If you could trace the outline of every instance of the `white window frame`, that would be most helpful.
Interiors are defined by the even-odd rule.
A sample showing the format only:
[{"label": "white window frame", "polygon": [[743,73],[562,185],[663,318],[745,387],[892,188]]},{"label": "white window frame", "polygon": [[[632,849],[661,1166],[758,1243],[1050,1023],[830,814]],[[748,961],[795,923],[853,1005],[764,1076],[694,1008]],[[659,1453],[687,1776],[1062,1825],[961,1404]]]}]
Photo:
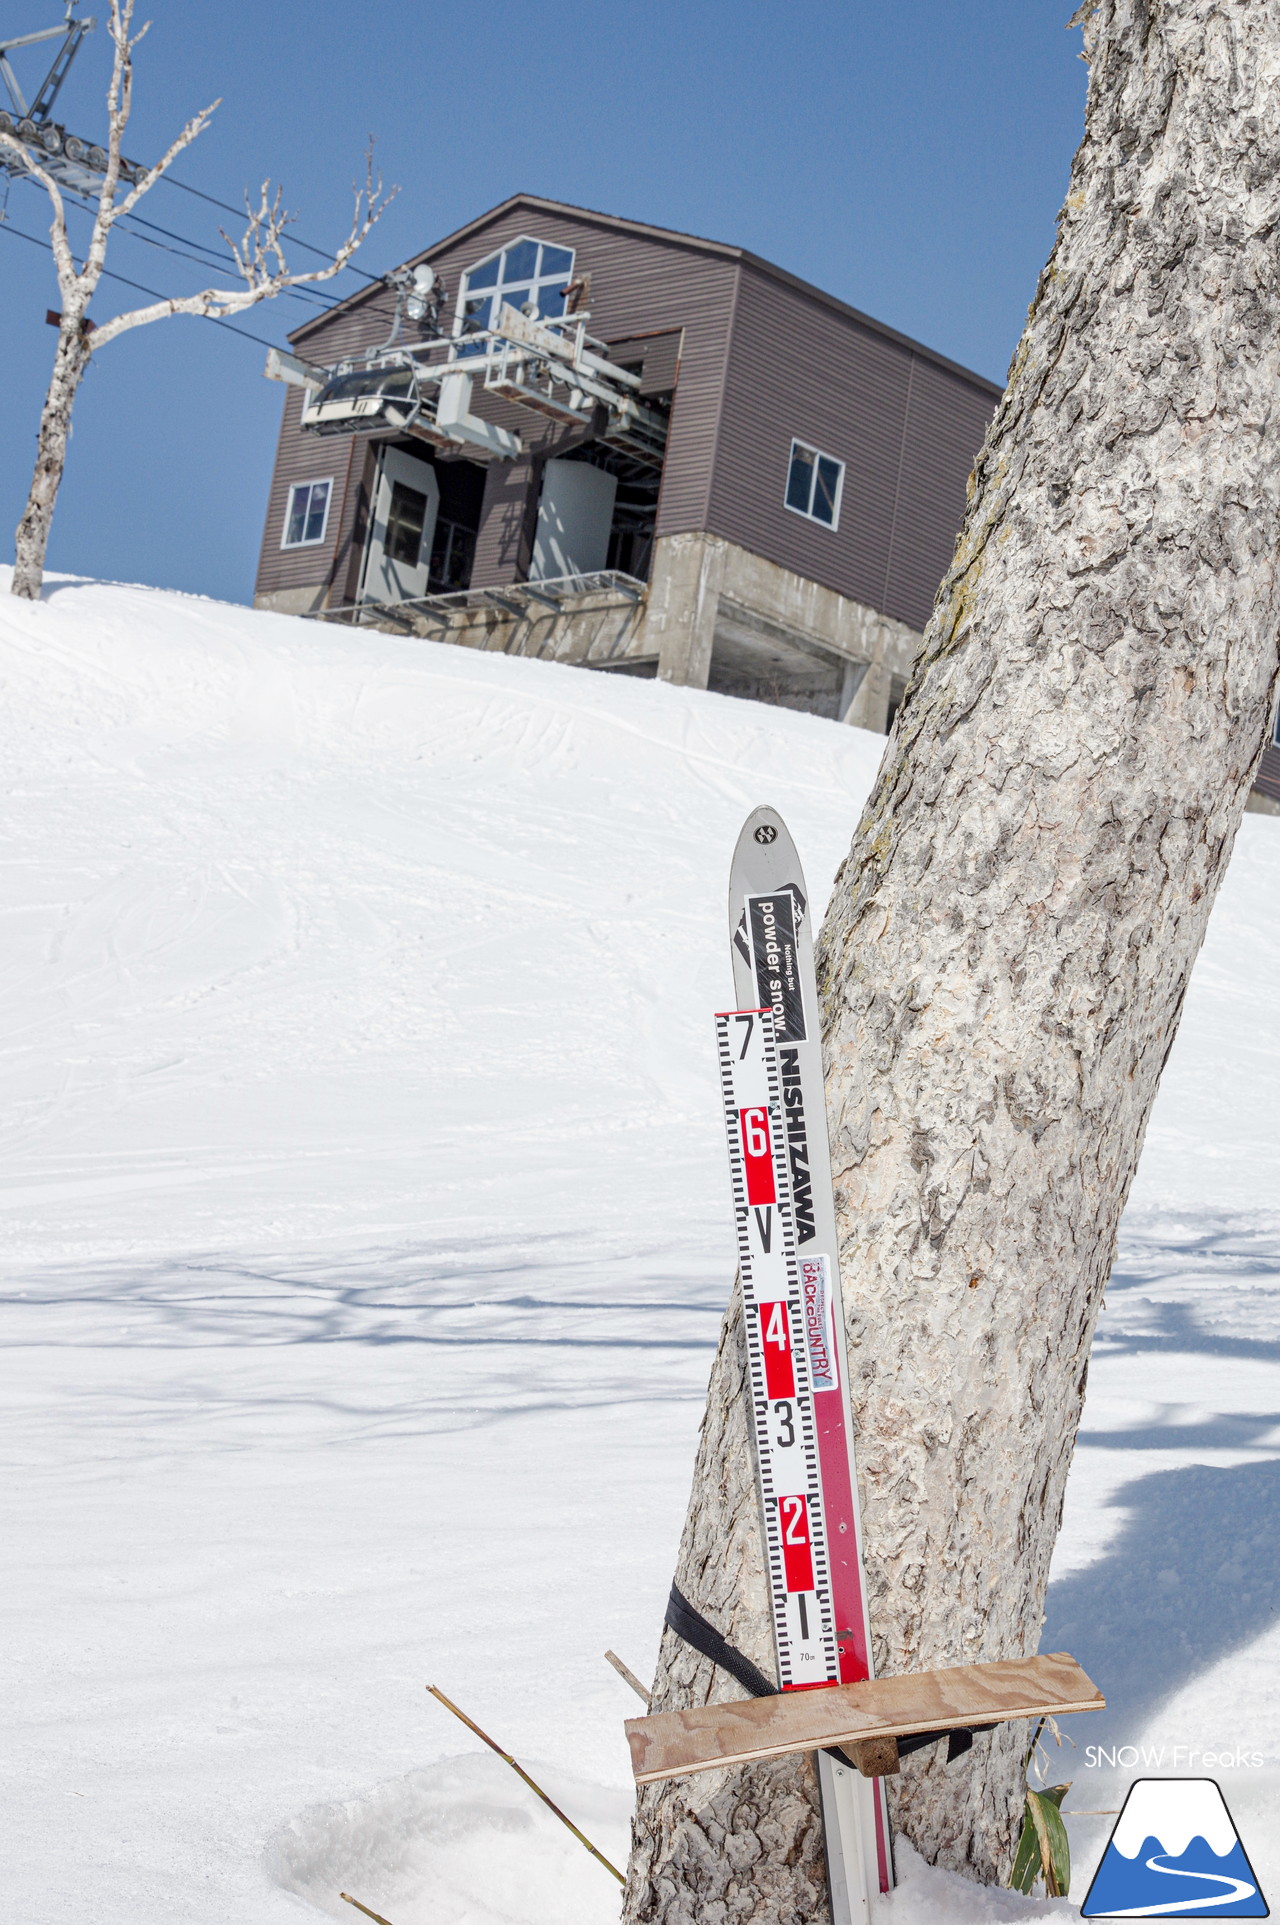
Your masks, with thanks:
[{"label": "white window frame", "polygon": [[[842,507],[846,463],[798,437],[793,437],[790,443],[783,495],[783,505],[786,510],[831,533],[838,532]],[[813,513],[811,505],[809,509],[796,508],[787,498],[790,487],[791,472],[797,448],[814,457],[814,483],[816,487],[817,461],[821,459],[832,463],[839,469],[833,507],[833,519],[829,522]],[[812,490],[809,499],[812,505]]]},{"label": "white window frame", "polygon": [[[280,548],[286,552],[306,547],[322,545],[326,537],[328,521],[334,496],[335,478],[322,476],[297,482],[290,485],[282,529]],[[308,490],[327,484],[328,490],[320,535],[292,542],[288,538],[289,528],[293,515],[295,497],[298,490],[304,488]]]},{"label": "white window frame", "polygon": [[[494,298],[502,289],[528,287],[535,303],[542,286],[573,281],[577,250],[527,234],[521,234],[494,248],[464,271],[460,278],[454,325],[455,336],[461,332],[464,320],[467,300],[476,296]],[[498,256],[502,256],[521,243],[526,243],[536,248],[555,247],[569,255],[569,268],[554,273],[516,277],[509,281],[497,281],[490,287],[470,290],[470,276]],[[490,320],[496,313],[496,304],[490,310]]]}]

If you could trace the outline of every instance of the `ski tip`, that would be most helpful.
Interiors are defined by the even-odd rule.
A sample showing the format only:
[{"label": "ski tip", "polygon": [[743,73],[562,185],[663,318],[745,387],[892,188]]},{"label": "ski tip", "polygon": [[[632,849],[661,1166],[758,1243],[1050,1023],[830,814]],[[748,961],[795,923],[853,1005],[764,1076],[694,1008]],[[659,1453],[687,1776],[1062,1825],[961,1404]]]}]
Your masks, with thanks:
[{"label": "ski tip", "polygon": [[790,840],[786,825],[779,811],[770,805],[758,805],[748,816],[738,838],[739,845],[752,842],[766,848],[782,839]]},{"label": "ski tip", "polygon": [[730,891],[731,916],[736,922],[743,892],[789,888],[795,894],[801,917],[806,910],[804,877],[795,843],[780,812],[770,805],[760,805],[749,814],[739,834],[732,859]]}]

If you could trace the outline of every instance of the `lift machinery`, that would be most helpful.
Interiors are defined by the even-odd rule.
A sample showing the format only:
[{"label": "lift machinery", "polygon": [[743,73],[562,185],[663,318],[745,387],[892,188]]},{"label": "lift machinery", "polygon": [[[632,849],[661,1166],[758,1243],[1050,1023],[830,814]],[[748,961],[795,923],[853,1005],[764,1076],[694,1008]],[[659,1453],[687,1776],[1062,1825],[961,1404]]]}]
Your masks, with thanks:
[{"label": "lift machinery", "polygon": [[[489,395],[591,434],[592,438],[649,468],[661,468],[667,430],[666,415],[639,398],[640,376],[609,361],[607,346],[586,333],[589,314],[577,312],[546,319],[503,303],[488,328],[439,332],[440,289],[433,270],[423,267],[389,276],[398,296],[391,336],[378,347],[324,368],[272,348],[264,373],[307,390],[300,422],[304,430],[322,436],[376,431],[418,438],[450,454],[482,461],[512,460],[524,450],[520,435],[473,413],[476,382]],[[425,324],[417,341],[402,339],[405,319]]]},{"label": "lift machinery", "polygon": [[[104,147],[79,137],[51,118],[53,107],[84,37],[97,25],[92,17],[76,18],[77,0],[67,0],[61,24],[0,42],[0,79],[8,96],[8,108],[0,107],[0,130],[13,136],[29,151],[32,159],[60,185],[79,193],[96,193],[108,166]],[[28,104],[8,56],[14,52],[56,40],[60,41],[49,69]],[[19,177],[31,171],[10,147],[0,147],[0,171]],[[121,159],[120,179],[129,186],[146,172],[146,165]]]}]

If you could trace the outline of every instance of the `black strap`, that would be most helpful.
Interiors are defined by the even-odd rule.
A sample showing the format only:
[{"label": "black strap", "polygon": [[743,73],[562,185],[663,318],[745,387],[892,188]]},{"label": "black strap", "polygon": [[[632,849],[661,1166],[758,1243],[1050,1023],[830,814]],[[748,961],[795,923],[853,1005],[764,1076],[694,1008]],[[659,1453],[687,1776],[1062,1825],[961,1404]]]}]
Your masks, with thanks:
[{"label": "black strap", "polygon": [[974,1741],[975,1729],[967,1727],[953,1727],[943,1730],[912,1734],[899,1737],[897,1741],[900,1755],[905,1755],[933,1744],[945,1737],[948,1742],[946,1763],[950,1764],[971,1749]]},{"label": "black strap", "polygon": [[[753,1697],[779,1695],[778,1689],[754,1663],[729,1643],[719,1631],[690,1603],[673,1582],[664,1621],[683,1641],[730,1675]],[[945,1737],[948,1741],[947,1764],[971,1749],[974,1734],[972,1728],[961,1728],[900,1736],[897,1742],[899,1754],[905,1755],[938,1742]],[[839,1747],[824,1747],[828,1754],[852,1769],[858,1767]]]},{"label": "black strap", "polygon": [[666,1625],[695,1650],[732,1676],[752,1697],[778,1696],[778,1688],[743,1654],[733,1647],[685,1597],[673,1582],[665,1618]]}]

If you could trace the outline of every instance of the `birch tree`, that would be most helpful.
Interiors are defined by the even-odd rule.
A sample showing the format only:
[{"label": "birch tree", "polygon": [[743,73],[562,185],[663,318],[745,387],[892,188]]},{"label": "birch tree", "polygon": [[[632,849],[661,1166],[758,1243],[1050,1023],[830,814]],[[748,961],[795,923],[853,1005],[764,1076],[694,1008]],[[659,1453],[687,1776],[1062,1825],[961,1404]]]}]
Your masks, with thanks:
[{"label": "birch tree", "polygon": [[[876,1663],[883,1674],[1034,1653],[1102,1293],[1147,1120],[1274,705],[1280,613],[1280,0],[1098,0],[1078,12],[1090,73],[1085,128],[1053,250],[971,484],[969,512],[878,780],[836,884],[820,948],[828,1079]],[[624,1916],[631,1921],[819,1921],[827,1917],[815,1785],[809,1762],[787,1760],[648,1788],[639,1801]],[[734,1305],[716,1359],[676,1581],[688,1598],[763,1669],[774,1666],[743,1394],[743,1345]],[[933,1750],[908,1759],[891,1789],[896,1825],[931,1861],[989,1883],[1006,1879],[1021,1812],[1024,1727],[1005,1725],[949,1768]],[[743,1695],[667,1631],[661,1644],[654,1709]]]},{"label": "birch tree", "polygon": [[27,172],[44,186],[52,205],[51,244],[61,301],[54,365],[39,424],[36,460],[29,494],[16,533],[16,557],[10,591],[26,599],[39,599],[50,527],[65,463],[75,397],[92,357],[120,335],[170,315],[185,314],[217,319],[242,312],[293,286],[330,280],[346,266],[391,198],[374,182],[370,152],[363,183],[357,185],[351,228],[329,264],[313,272],[291,273],[282,246],[293,217],[283,210],[280,192],[264,182],[255,201],[246,196],[246,227],[239,241],[224,234],[242,286],[231,289],[209,288],[189,296],[161,299],[98,324],[89,320],[88,310],[104,271],[110,233],[205,129],[220,102],[214,101],[190,119],[157,162],[135,178],[122,194],[122,146],[132,107],[134,50],[149,28],[131,32],[135,0],[110,0],[109,34],[114,55],[107,97],[108,129],[107,164],[97,196],[88,245],[78,266],[68,235],[65,200],[57,182],[25,143],[0,130],[0,143],[18,156]]}]

